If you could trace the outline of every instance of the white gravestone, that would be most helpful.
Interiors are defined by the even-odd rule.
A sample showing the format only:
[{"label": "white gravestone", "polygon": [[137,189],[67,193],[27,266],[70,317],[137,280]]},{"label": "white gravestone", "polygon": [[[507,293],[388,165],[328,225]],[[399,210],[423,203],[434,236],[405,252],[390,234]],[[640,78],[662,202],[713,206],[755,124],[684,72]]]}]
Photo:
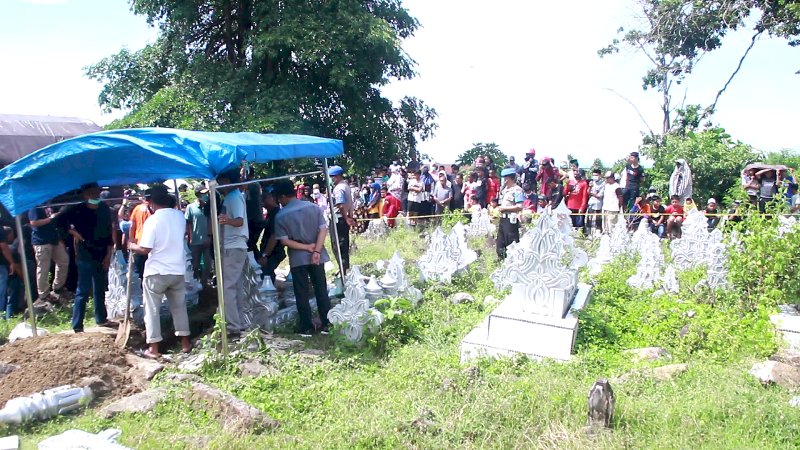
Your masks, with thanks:
[{"label": "white gravestone", "polygon": [[383,219],[372,219],[368,224],[367,230],[362,234],[363,238],[372,240],[381,238],[385,237],[388,233],[389,228],[386,224]]},{"label": "white gravestone", "polygon": [[473,214],[472,217],[467,234],[473,237],[490,236],[494,233],[495,227],[491,222],[491,218],[489,216],[488,210],[484,208],[477,214]]},{"label": "white gravestone", "polygon": [[353,266],[345,278],[345,298],[328,312],[328,318],[330,322],[340,328],[347,339],[352,342],[357,342],[362,339],[366,328],[374,329],[382,323],[383,319],[382,314],[370,306],[370,301],[367,297],[366,287],[358,266]]},{"label": "white gravestone", "polygon": [[510,246],[508,255],[501,268],[490,276],[498,288],[511,287],[511,294],[480,324],[462,340],[461,347],[462,362],[477,356],[508,356],[521,353],[533,358],[552,358],[558,360],[569,360],[577,331],[578,319],[574,312],[582,308],[589,299],[590,286],[577,283],[577,267],[573,264],[577,256],[585,265],[586,257],[581,257],[565,241],[557,212],[546,210],[539,218],[535,228],[518,244]]}]

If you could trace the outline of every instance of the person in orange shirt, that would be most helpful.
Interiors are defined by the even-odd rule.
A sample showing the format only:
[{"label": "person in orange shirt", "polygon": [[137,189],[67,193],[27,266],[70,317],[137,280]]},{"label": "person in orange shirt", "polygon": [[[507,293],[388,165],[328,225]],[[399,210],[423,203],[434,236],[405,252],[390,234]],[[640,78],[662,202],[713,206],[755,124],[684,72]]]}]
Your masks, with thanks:
[{"label": "person in orange shirt", "polygon": [[[130,215],[131,226],[129,232],[128,244],[138,244],[142,234],[144,222],[151,216],[150,207],[150,197],[146,192],[141,198],[142,202],[134,208]],[[143,279],[144,267],[147,259],[147,255],[134,253],[134,267],[140,279]]]}]

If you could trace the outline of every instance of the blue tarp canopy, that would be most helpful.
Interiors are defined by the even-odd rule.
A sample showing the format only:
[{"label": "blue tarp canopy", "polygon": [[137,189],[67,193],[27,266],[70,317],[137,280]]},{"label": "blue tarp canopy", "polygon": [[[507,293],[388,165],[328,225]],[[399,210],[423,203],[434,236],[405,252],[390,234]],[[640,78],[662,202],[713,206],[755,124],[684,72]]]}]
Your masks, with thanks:
[{"label": "blue tarp canopy", "polygon": [[20,214],[57,196],[91,182],[96,182],[102,185],[116,185],[152,182],[176,178],[190,178],[211,179],[223,172],[236,167],[245,159],[254,162],[265,162],[285,159],[334,157],[343,154],[342,141],[308,136],[246,133],[203,132],[161,128],[143,128],[105,131],[81,136],[50,145],[23,158],[0,170],[0,202],[14,215]]}]

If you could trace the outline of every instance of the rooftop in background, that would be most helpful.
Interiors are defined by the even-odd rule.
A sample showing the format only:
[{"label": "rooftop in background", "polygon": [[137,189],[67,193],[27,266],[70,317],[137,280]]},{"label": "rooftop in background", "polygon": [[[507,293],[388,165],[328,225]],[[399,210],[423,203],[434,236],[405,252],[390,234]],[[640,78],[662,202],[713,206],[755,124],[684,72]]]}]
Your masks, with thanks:
[{"label": "rooftop in background", "polygon": [[0,168],[5,166],[27,155],[48,145],[76,136],[101,131],[101,127],[89,120],[71,117],[28,115],[0,114]]}]

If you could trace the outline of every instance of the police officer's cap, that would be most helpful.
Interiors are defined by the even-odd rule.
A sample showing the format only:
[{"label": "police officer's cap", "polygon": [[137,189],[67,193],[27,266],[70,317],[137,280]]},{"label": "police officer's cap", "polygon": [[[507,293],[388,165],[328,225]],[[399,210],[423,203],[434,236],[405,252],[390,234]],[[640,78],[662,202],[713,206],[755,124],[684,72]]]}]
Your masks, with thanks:
[{"label": "police officer's cap", "polygon": [[339,166],[331,166],[328,171],[329,175],[332,176],[342,175],[345,171]]},{"label": "police officer's cap", "polygon": [[501,171],[501,177],[514,176],[516,175],[516,172],[514,168],[506,168]]}]

